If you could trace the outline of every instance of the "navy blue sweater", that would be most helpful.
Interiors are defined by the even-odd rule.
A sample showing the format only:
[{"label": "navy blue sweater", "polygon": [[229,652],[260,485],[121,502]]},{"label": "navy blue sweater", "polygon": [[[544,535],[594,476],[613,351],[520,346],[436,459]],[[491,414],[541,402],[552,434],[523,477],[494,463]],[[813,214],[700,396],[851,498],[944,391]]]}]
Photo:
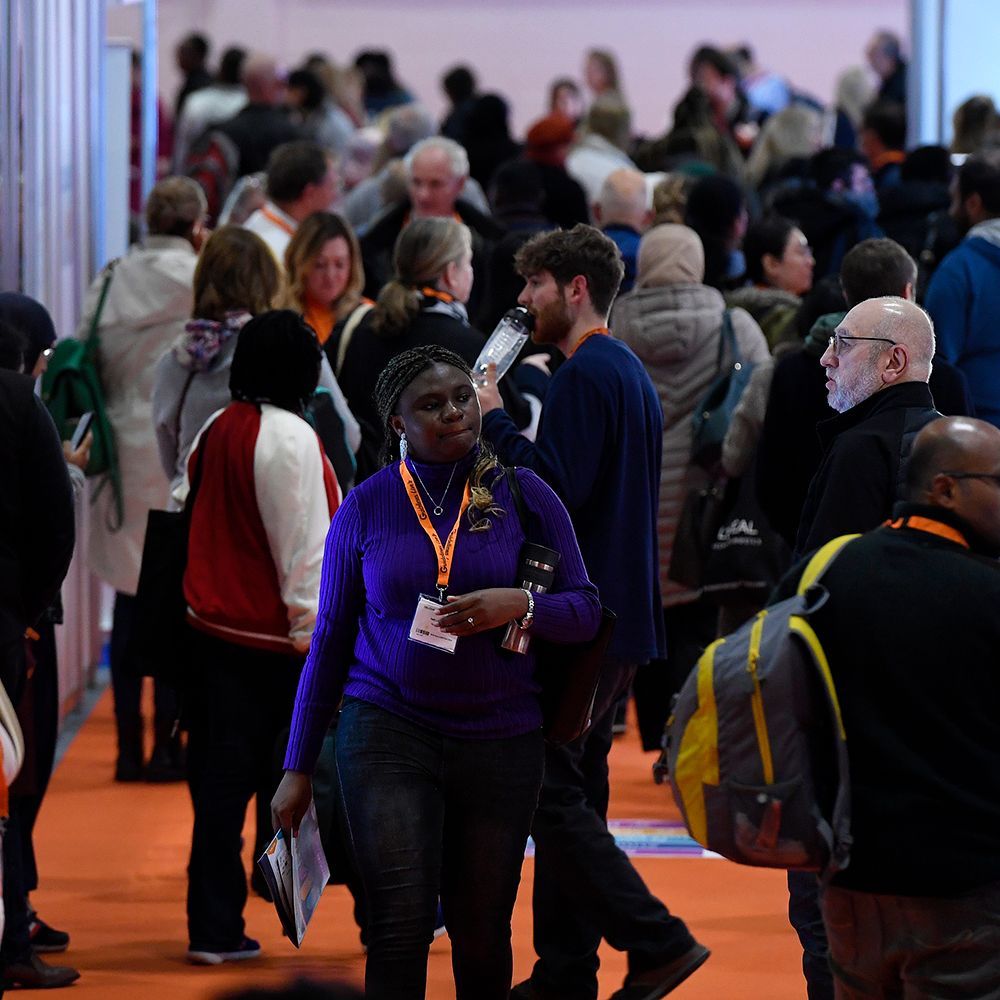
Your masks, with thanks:
[{"label": "navy blue sweater", "polygon": [[590,579],[598,586],[602,602],[617,614],[618,620],[609,653],[636,665],[665,655],[659,586],[656,520],[662,445],[663,416],[657,393],[641,362],[625,344],[608,336],[590,336],[552,377],[534,444],[521,435],[504,410],[494,410],[483,418],[483,432],[505,464],[531,468],[556,491],[569,511]]}]

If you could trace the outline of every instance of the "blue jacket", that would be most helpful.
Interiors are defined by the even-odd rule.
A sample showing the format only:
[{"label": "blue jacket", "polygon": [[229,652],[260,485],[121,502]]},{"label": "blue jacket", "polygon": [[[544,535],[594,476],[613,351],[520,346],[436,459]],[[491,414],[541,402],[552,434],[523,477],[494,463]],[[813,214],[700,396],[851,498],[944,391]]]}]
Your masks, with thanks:
[{"label": "blue jacket", "polygon": [[967,377],[977,417],[1000,427],[1000,247],[980,237],[969,237],[946,256],[932,278],[927,292],[925,305],[935,324],[938,352],[948,361],[958,366]]},{"label": "blue jacket", "polygon": [[621,253],[625,269],[624,275],[619,290],[619,295],[631,290],[634,286],[637,274],[637,257],[642,234],[631,227],[623,224],[614,223],[606,227],[601,231],[617,245]]},{"label": "blue jacket", "polygon": [[505,464],[530,468],[549,484],[568,508],[590,579],[598,586],[602,602],[619,616],[609,653],[626,662],[637,664],[665,656],[658,576],[657,517],[663,426],[663,417],[657,393],[641,362],[627,346],[607,335],[589,337],[552,377],[534,444],[521,435],[505,410],[494,410],[483,418],[483,432]]}]

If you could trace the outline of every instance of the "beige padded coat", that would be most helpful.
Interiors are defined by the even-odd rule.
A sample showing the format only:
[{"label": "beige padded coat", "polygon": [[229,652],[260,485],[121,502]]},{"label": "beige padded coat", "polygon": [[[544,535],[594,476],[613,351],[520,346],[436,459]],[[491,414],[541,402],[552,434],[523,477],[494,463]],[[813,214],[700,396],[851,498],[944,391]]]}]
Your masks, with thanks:
[{"label": "beige padded coat", "polygon": [[[718,373],[717,360],[725,302],[720,292],[701,283],[689,282],[640,287],[617,300],[611,315],[611,330],[641,358],[658,392],[664,415],[663,451],[658,514],[659,555],[661,591],[664,607],[696,600],[699,592],[689,591],[667,577],[679,515],[686,494],[694,408]],[[743,358],[755,366],[755,373],[731,425],[723,451],[724,472],[734,475],[742,472],[755,447],[765,407],[771,362],[766,339],[755,321],[741,308],[730,313],[738,348]]]}]

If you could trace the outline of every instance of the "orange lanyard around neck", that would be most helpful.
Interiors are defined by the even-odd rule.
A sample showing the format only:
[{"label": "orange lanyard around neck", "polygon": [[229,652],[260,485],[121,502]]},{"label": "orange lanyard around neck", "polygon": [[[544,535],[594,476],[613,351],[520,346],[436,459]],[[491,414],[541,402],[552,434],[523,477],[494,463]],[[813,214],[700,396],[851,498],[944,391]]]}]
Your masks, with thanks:
[{"label": "orange lanyard around neck", "polygon": [[426,297],[436,299],[445,303],[451,303],[456,301],[455,297],[449,293],[429,286],[425,286],[420,289],[421,293]]},{"label": "orange lanyard around neck", "polygon": [[608,327],[602,326],[587,331],[581,336],[567,356],[567,358],[571,358],[586,340],[595,335],[609,335],[610,331]]},{"label": "orange lanyard around neck", "polygon": [[936,520],[920,516],[909,516],[904,518],[886,521],[885,526],[893,529],[897,529],[905,527],[935,535],[958,544],[967,549],[971,548],[964,537],[957,529]]},{"label": "orange lanyard around neck", "polygon": [[270,221],[284,231],[289,235],[294,235],[295,231],[294,227],[281,217],[265,206],[261,208],[262,214]]},{"label": "orange lanyard around neck", "polygon": [[429,539],[436,553],[438,570],[436,586],[443,601],[450,577],[457,537],[461,521],[471,501],[471,488],[468,479],[466,482],[463,497],[456,520],[444,544],[431,523],[430,518],[424,505],[415,480],[404,460],[400,460],[399,469],[407,494],[421,527]]}]

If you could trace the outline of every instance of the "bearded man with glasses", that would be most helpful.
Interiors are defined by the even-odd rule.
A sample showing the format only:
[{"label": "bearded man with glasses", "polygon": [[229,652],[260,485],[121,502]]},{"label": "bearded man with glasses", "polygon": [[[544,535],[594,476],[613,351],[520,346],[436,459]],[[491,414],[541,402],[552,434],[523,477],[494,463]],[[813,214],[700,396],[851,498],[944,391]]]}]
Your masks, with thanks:
[{"label": "bearded man with glasses", "polygon": [[[902,297],[888,296],[863,301],[850,310],[835,330],[820,360],[826,374],[827,401],[837,415],[817,425],[823,452],[821,463],[809,487],[796,539],[795,558],[800,558],[836,536],[872,530],[890,517],[896,501],[905,498],[906,467],[917,432],[939,416],[928,386],[935,346],[933,324],[925,311]],[[832,1000],[834,994],[816,876],[806,872],[789,872],[789,918],[800,939],[810,1000]]]}]

